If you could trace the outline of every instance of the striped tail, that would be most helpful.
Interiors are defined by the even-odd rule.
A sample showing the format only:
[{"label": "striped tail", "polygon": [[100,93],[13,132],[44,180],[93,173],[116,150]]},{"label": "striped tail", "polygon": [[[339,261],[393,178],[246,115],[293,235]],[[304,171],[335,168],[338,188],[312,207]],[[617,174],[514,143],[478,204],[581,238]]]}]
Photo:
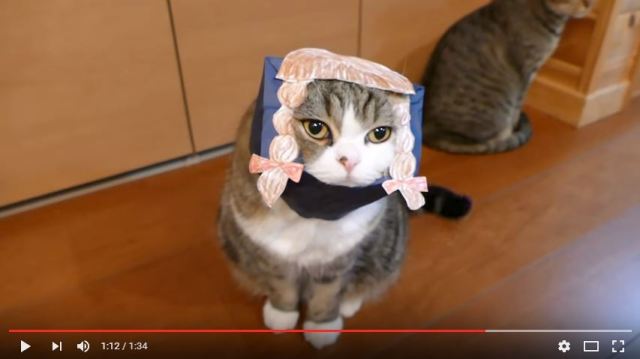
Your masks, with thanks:
[{"label": "striped tail", "polygon": [[426,202],[422,209],[423,212],[430,213],[446,218],[453,219],[459,219],[467,215],[470,211],[472,207],[472,200],[467,196],[457,194],[441,186],[431,185],[428,192],[423,193]]}]

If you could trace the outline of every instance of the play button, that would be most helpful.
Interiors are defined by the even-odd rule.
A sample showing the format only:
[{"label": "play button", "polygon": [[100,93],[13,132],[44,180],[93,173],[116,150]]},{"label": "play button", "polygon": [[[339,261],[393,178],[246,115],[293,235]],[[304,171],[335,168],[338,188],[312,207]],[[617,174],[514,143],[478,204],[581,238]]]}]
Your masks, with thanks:
[{"label": "play button", "polygon": [[26,342],[21,340],[20,345],[20,351],[21,353],[27,350],[32,346]]}]

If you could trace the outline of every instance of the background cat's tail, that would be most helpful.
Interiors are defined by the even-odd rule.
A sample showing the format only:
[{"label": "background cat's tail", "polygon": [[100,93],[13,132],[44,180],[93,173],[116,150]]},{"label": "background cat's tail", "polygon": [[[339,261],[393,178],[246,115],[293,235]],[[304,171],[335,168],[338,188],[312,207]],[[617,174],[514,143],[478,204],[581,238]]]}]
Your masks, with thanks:
[{"label": "background cat's tail", "polygon": [[499,140],[493,140],[486,143],[475,144],[469,143],[461,143],[445,140],[447,139],[436,139],[429,141],[429,136],[425,136],[425,144],[430,147],[447,152],[459,154],[490,154],[510,151],[522,146],[530,140],[533,132],[529,117],[522,111],[519,120],[519,121],[510,137]]},{"label": "background cat's tail", "polygon": [[428,192],[423,193],[426,203],[422,209],[423,212],[432,213],[446,218],[457,219],[464,217],[470,212],[472,205],[471,199],[468,197],[463,195],[459,195],[443,187],[430,184]]}]

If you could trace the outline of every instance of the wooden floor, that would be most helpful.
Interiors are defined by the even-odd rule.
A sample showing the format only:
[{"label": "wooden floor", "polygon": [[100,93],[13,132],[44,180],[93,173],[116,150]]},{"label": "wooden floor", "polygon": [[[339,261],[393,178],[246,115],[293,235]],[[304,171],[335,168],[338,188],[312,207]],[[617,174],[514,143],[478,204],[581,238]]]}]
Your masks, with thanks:
[{"label": "wooden floor", "polygon": [[635,329],[632,334],[583,335],[571,334],[438,334],[344,334],[337,345],[319,352],[312,350],[298,334],[140,335],[5,335],[8,328],[262,328],[260,299],[245,295],[231,279],[216,240],[215,221],[227,157],[120,186],[0,220],[0,325],[3,349],[17,353],[20,338],[32,343],[31,353],[50,353],[50,341],[61,337],[71,354],[76,340],[91,340],[94,355],[99,354],[99,341],[124,339],[149,340],[154,358],[165,352],[182,353],[216,352],[218,357],[240,357],[246,353],[285,357],[381,357],[451,357],[471,351],[481,357],[502,353],[502,357],[524,358],[537,353],[548,358],[564,356],[556,350],[559,339],[571,339],[574,353],[581,354],[582,340],[602,339],[602,358],[609,356],[611,339],[626,339],[628,353],[640,350],[637,338],[640,323],[640,102],[636,101],[628,110],[605,121],[577,130],[532,111],[534,138],[526,147],[512,153],[478,157],[449,155],[425,150],[422,170],[431,181],[473,196],[475,207],[470,217],[456,223],[426,215],[411,218],[411,245],[401,279],[382,299],[365,307],[355,318],[346,321],[346,328],[442,328]]}]

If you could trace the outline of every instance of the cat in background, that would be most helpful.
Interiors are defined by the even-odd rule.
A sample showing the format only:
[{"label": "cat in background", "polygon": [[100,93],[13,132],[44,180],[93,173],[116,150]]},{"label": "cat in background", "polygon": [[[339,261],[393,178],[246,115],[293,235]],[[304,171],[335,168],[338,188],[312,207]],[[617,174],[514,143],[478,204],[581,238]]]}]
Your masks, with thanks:
[{"label": "cat in background", "polygon": [[[256,187],[257,176],[249,173],[251,122],[251,110],[244,118],[238,133],[234,157],[223,189],[218,224],[219,238],[237,279],[255,294],[267,296],[262,311],[264,323],[268,328],[280,330],[295,328],[300,316],[300,306],[307,306],[303,323],[304,329],[343,329],[343,319],[354,315],[365,301],[384,291],[397,277],[403,261],[407,239],[408,210],[404,201],[396,192],[370,204],[359,208],[336,220],[325,220],[302,217],[280,199],[270,209],[265,205]],[[307,96],[304,102],[294,110],[294,136],[300,148],[306,171],[324,183],[350,187],[369,186],[387,173],[396,153],[395,132],[401,121],[393,111],[393,105],[399,95],[346,82],[331,80],[316,80],[307,85]],[[428,211],[450,210],[451,192],[441,189],[427,193]],[[305,339],[318,349],[334,343],[339,333],[305,333]]]},{"label": "cat in background", "polygon": [[536,73],[556,48],[568,19],[586,15],[596,0],[495,0],[454,24],[439,41],[430,60],[423,82],[425,89],[423,143],[432,148],[452,153],[473,154],[484,154],[508,151],[524,145],[532,136],[532,128],[526,115],[521,111],[523,100]]}]

